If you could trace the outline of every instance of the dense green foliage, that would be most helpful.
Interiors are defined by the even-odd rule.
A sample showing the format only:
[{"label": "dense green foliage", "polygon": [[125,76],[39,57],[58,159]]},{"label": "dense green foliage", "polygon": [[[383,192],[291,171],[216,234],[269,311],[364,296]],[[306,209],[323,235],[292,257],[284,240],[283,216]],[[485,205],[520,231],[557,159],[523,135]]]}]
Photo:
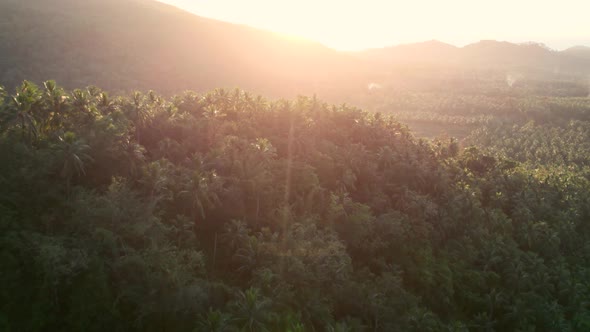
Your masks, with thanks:
[{"label": "dense green foliage", "polygon": [[576,331],[590,330],[590,217],[589,124],[584,117],[571,122],[517,123],[514,128],[497,123],[475,131],[470,138],[477,146],[463,148],[454,140],[425,141],[414,138],[406,127],[389,117],[345,106],[330,106],[313,97],[271,102],[241,91],[216,90],[203,95],[190,92],[165,100],[151,91],[113,98],[96,87],[66,92],[50,80],[41,89],[26,81],[14,93],[2,91],[0,110],[0,330],[7,331]]},{"label": "dense green foliage", "polygon": [[396,119],[408,125],[417,136],[434,138],[442,134],[448,134],[455,137],[464,138],[477,128],[491,125],[496,126],[503,123],[523,125],[528,122],[533,121],[538,124],[552,126],[564,126],[572,120],[590,121],[590,100],[588,96],[590,89],[587,85],[550,81],[536,82],[538,88],[534,90],[532,81],[518,82],[508,86],[506,77],[486,80],[463,80],[455,85],[441,85],[438,89],[423,87],[421,90],[415,87],[410,90],[401,91],[391,86],[385,86],[378,90],[350,99],[353,104],[363,105],[369,109],[381,113],[394,115]]}]

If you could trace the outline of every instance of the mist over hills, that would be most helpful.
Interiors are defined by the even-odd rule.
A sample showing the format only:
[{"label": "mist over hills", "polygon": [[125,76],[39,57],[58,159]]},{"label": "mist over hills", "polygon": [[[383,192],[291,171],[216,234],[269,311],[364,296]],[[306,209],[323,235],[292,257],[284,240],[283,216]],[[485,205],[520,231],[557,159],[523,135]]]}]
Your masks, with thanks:
[{"label": "mist over hills", "polygon": [[567,49],[562,52],[563,53],[573,57],[583,58],[590,59],[590,47],[578,45]]},{"label": "mist over hills", "polygon": [[96,85],[112,90],[155,89],[164,93],[173,93],[187,89],[206,90],[218,87],[239,87],[273,96],[291,96],[299,94],[344,92],[366,87],[367,83],[384,76],[392,76],[404,66],[447,66],[464,70],[483,70],[494,69],[582,76],[590,74],[590,52],[588,47],[576,47],[560,52],[549,49],[539,44],[518,45],[505,42],[483,41],[460,48],[436,41],[396,46],[359,52],[339,52],[315,42],[282,36],[278,34],[249,27],[204,18],[152,0],[0,0],[0,84],[11,89],[25,79],[39,82],[52,78],[69,88],[90,85]]},{"label": "mist over hills", "polygon": [[387,62],[391,64],[426,64],[449,65],[459,65],[469,68],[518,68],[533,71],[556,71],[568,74],[586,74],[590,72],[590,48],[583,46],[572,47],[563,51],[553,50],[540,43],[532,43],[517,44],[503,41],[485,40],[460,47],[433,40],[426,42],[400,45],[377,49],[373,49],[356,53],[361,57],[374,61]]}]

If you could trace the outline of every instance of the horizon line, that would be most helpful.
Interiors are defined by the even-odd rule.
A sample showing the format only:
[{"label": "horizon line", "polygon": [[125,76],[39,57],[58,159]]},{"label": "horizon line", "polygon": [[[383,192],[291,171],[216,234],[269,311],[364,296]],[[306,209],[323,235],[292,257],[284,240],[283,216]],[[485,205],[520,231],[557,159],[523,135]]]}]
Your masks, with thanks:
[{"label": "horizon line", "polygon": [[[502,43],[504,42],[516,45],[538,44],[545,47],[551,51],[561,52],[576,47],[581,47],[590,48],[590,40],[578,41],[572,38],[572,42],[566,46],[556,47],[556,41],[552,42],[533,40],[524,38],[520,41],[500,38],[496,39],[490,38],[482,38],[473,40],[466,42],[448,42],[437,38],[408,41],[402,41],[395,43],[389,43],[381,45],[362,47],[338,47],[328,42],[313,38],[292,33],[275,30],[242,22],[234,22],[220,18],[204,15],[188,8],[183,8],[169,2],[171,0],[154,0],[157,2],[164,5],[170,6],[194,16],[228,24],[236,25],[267,32],[276,34],[289,39],[296,39],[319,44],[334,51],[352,53],[375,50],[392,48],[402,46],[435,42],[459,48],[463,48],[467,46],[487,41],[492,41]],[[560,43],[564,45],[567,39]]]}]

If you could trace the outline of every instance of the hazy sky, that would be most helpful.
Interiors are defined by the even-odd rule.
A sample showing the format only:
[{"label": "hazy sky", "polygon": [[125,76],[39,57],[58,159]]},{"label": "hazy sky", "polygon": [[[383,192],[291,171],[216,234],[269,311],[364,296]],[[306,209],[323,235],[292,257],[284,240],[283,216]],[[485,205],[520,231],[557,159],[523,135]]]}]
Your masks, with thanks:
[{"label": "hazy sky", "polygon": [[579,44],[590,45],[590,0],[405,0],[254,0],[161,0],[202,16],[248,25],[316,40],[334,48],[352,50],[436,39],[459,46],[484,39],[493,39],[517,42],[533,41],[542,42],[553,48],[560,49]]}]

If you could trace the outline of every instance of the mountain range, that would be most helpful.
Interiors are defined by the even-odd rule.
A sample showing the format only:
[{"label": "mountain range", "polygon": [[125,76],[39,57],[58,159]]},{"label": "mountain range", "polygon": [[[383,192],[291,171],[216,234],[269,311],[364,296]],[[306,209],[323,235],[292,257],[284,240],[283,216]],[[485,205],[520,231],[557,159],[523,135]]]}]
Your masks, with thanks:
[{"label": "mountain range", "polygon": [[533,42],[521,44],[516,44],[504,41],[486,40],[460,47],[459,47],[434,40],[420,43],[408,44],[364,51],[360,52],[361,57],[375,61],[394,63],[452,64],[465,66],[512,67],[520,67],[534,69],[557,67],[566,72],[575,72],[580,69],[587,72],[590,68],[580,68],[587,64],[590,57],[590,47],[582,46],[577,46],[561,51],[553,50],[542,44]]},{"label": "mountain range", "polygon": [[91,85],[97,85],[110,90],[155,89],[163,93],[173,93],[188,89],[206,90],[218,87],[240,87],[272,96],[288,96],[320,92],[345,91],[363,86],[375,79],[412,67],[446,67],[464,70],[505,70],[582,76],[590,74],[590,47],[578,46],[562,51],[551,50],[540,44],[515,44],[490,40],[460,47],[433,41],[355,52],[339,52],[315,42],[283,36],[276,33],[201,17],[171,6],[151,0],[0,0],[0,84],[10,89],[26,79],[36,82],[52,79],[69,88]]}]

